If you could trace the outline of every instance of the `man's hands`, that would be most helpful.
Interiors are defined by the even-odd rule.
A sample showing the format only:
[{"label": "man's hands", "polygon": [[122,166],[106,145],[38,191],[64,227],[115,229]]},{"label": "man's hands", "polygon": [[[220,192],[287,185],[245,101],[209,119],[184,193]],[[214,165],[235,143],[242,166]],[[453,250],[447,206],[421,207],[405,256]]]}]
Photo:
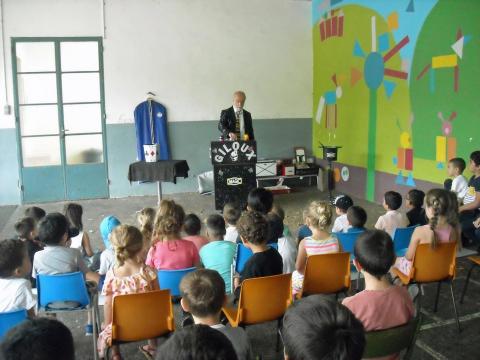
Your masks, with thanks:
[{"label": "man's hands", "polygon": [[230,132],[229,135],[230,140],[234,141],[238,140],[236,133]]}]

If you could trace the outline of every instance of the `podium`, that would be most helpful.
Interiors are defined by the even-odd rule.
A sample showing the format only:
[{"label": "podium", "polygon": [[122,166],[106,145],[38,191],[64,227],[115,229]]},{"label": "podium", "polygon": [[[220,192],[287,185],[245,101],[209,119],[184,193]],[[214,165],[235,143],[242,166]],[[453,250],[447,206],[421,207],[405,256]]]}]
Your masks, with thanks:
[{"label": "podium", "polygon": [[225,203],[230,202],[237,202],[243,210],[246,205],[247,197],[250,190],[256,187],[256,172],[257,150],[255,141],[212,141],[210,149],[210,155],[213,166],[214,178],[215,200],[215,210],[222,210]]}]

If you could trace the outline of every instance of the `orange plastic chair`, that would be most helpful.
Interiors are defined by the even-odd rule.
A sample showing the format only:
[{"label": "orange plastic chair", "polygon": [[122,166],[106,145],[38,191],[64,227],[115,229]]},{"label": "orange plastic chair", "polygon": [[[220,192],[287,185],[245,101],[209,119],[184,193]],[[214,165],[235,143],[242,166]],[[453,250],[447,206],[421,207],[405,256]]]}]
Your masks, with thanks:
[{"label": "orange plastic chair", "polygon": [[447,282],[450,286],[451,295],[458,329],[460,332],[460,327],[453,289],[453,280],[455,276],[456,262],[456,256],[457,244],[453,242],[439,244],[435,249],[432,249],[430,244],[419,244],[416,250],[411,270],[409,275],[404,274],[396,268],[393,268],[393,271],[399,278],[404,285],[415,283],[420,285],[428,283],[438,283],[434,307],[434,313],[438,308],[438,301],[442,282]]},{"label": "orange plastic chair", "polygon": [[479,266],[480,266],[480,256],[471,256],[467,258],[472,262],[472,264],[467,275],[463,290],[462,291],[460,302],[462,305],[464,298],[473,269]]},{"label": "orange plastic chair", "polygon": [[[244,326],[277,320],[279,329],[284,314],[289,306],[292,302],[291,274],[283,274],[279,275],[247,279],[242,282],[240,295],[237,308],[229,307],[223,307],[222,309],[232,327]],[[277,334],[277,349],[279,345],[279,338]]]},{"label": "orange plastic chair", "polygon": [[[112,340],[109,346],[116,345],[123,343],[156,338],[169,334],[175,330],[173,309],[171,297],[169,290],[158,290],[142,293],[115,296],[113,299],[112,314]],[[108,360],[108,348],[106,357]]]},{"label": "orange plastic chair", "polygon": [[302,291],[296,296],[299,298],[314,294],[336,294],[337,297],[340,292],[346,293],[350,287],[351,280],[350,277],[350,253],[344,252],[338,253],[312,255],[307,258]]}]

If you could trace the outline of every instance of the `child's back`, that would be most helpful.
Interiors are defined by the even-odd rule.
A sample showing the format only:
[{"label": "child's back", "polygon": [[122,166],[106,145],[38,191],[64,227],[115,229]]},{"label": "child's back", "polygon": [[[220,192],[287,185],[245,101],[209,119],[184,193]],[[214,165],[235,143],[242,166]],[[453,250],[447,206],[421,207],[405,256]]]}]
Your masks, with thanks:
[{"label": "child's back", "polygon": [[380,216],[375,224],[375,228],[379,230],[383,230],[393,237],[393,234],[396,228],[402,228],[407,226],[407,220],[405,216],[398,210],[402,204],[402,196],[397,192],[391,191],[387,191],[384,196],[383,206],[386,211],[385,214]]},{"label": "child's back", "polygon": [[105,275],[115,264],[115,255],[113,249],[111,245],[110,238],[112,232],[117,226],[121,225],[120,221],[116,217],[109,215],[104,218],[100,224],[99,228],[105,248],[102,252],[100,258],[100,267],[98,271],[100,275]]},{"label": "child's back", "polygon": [[205,245],[208,244],[208,239],[205,237],[200,235],[201,229],[201,222],[197,215],[193,214],[188,214],[184,220],[183,229],[186,234],[186,236],[182,238],[195,244],[198,251]]},{"label": "child's back", "polygon": [[241,215],[241,211],[239,205],[233,202],[229,202],[224,205],[223,211],[223,215],[226,225],[226,232],[224,240],[235,243],[239,240],[238,229],[237,231],[236,225]]},{"label": "child's back", "polygon": [[282,274],[283,270],[283,261],[281,256],[278,251],[273,248],[268,248],[267,250],[253,254],[250,258],[246,263],[244,269],[241,274],[240,281],[251,278],[269,276],[275,275]]}]

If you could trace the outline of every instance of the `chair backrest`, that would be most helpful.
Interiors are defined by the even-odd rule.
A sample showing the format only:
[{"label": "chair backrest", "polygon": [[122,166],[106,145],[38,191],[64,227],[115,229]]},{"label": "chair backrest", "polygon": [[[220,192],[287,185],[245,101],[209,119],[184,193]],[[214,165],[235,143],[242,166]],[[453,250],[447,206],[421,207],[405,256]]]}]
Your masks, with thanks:
[{"label": "chair backrest", "polygon": [[366,344],[363,356],[363,359],[383,357],[399,353],[403,350],[411,348],[414,342],[421,323],[421,315],[417,315],[417,316],[404,325],[388,329],[366,332],[365,336],[366,338]]},{"label": "chair backrest", "polygon": [[269,243],[268,246],[278,251],[278,242],[274,243]]},{"label": "chair backrest", "polygon": [[456,252],[457,244],[453,242],[438,244],[436,248],[432,249],[430,244],[420,244],[417,246],[410,276],[416,282],[422,283],[435,282],[446,279],[455,277],[456,257]]},{"label": "chair backrest", "polygon": [[342,233],[344,232],[335,233],[341,245],[343,251],[351,254],[351,258],[353,259],[353,256],[355,243],[357,239],[363,232],[364,231],[353,231],[355,232]]},{"label": "chair backrest", "polygon": [[159,337],[174,331],[174,322],[173,307],[169,290],[158,290],[149,292],[114,296],[113,300],[112,313],[112,340],[117,341],[137,341]]},{"label": "chair backrest", "polygon": [[342,253],[321,254],[308,256],[305,271],[302,291],[302,295],[321,294],[329,294],[347,290],[350,286],[350,254],[346,252],[340,252]]},{"label": "chair backrest", "polygon": [[38,304],[39,308],[47,307],[50,303],[59,302],[75,302],[84,307],[90,305],[90,300],[83,275],[81,272],[70,273],[53,275],[46,275],[38,274],[37,277]]},{"label": "chair backrest", "polygon": [[253,254],[252,250],[246,247],[241,243],[240,242],[237,246],[235,265],[235,270],[238,274],[242,272],[244,268],[246,263]]},{"label": "chair backrest", "polygon": [[393,235],[394,249],[396,253],[401,250],[408,248],[413,233],[417,225],[412,226],[403,228],[396,228]]},{"label": "chair backrest", "polygon": [[279,319],[283,316],[288,307],[292,302],[291,274],[284,274],[271,276],[246,279],[242,283],[240,296],[238,304],[239,312],[239,323],[247,325],[265,322]]},{"label": "chair backrest", "polygon": [[20,309],[22,310],[17,310],[8,312],[0,313],[0,341],[9,330],[17,325],[27,319],[27,313],[25,309]]},{"label": "chair backrest", "polygon": [[196,270],[195,266],[190,268],[181,269],[175,270],[158,270],[157,274],[159,285],[162,290],[170,290],[171,296],[180,296],[180,291],[179,286],[182,279],[187,273],[195,271]]}]

